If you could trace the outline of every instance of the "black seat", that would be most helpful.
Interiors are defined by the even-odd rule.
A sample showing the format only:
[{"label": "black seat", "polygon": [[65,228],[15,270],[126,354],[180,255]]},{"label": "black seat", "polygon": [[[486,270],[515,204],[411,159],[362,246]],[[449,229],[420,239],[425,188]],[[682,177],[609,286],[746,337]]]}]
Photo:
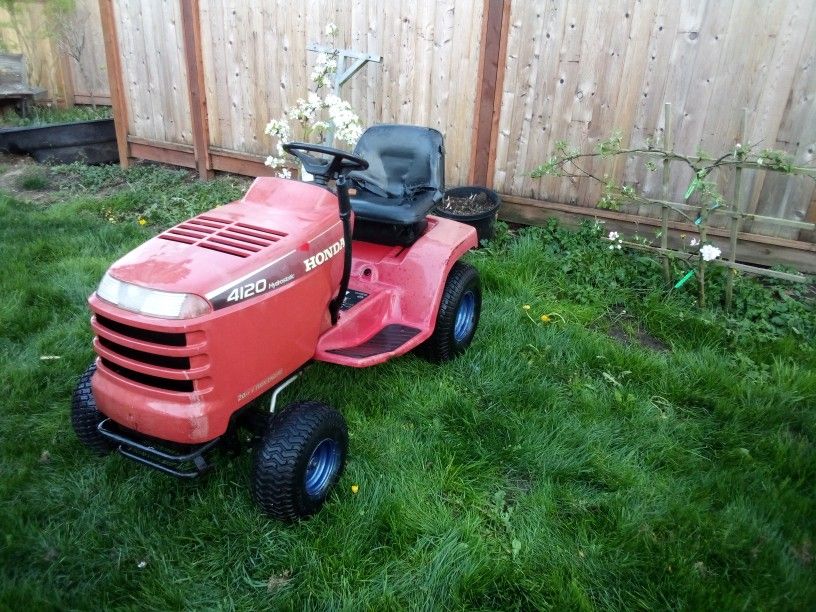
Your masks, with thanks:
[{"label": "black seat", "polygon": [[421,235],[427,224],[425,217],[432,208],[442,200],[444,189],[444,149],[442,133],[434,129],[419,126],[384,124],[368,128],[358,142],[353,153],[369,161],[369,168],[365,171],[353,172],[349,176],[357,193],[350,198],[355,215],[354,239],[387,244],[410,245]]}]

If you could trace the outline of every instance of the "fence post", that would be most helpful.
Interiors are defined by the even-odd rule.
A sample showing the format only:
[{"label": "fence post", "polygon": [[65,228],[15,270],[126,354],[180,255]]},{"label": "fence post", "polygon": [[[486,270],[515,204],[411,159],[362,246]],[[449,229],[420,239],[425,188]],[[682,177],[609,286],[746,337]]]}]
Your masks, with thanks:
[{"label": "fence post", "polygon": [[[671,151],[672,146],[671,127],[671,104],[667,102],[664,105],[664,149],[668,155]],[[661,249],[668,250],[668,232],[669,210],[667,204],[662,204],[661,209]],[[667,155],[663,160],[662,177],[662,199],[669,202],[670,176],[670,161]],[[671,272],[669,256],[664,254],[662,258],[664,277],[667,284],[671,282]]]},{"label": "fence post", "polygon": [[[734,214],[731,219],[729,241],[730,246],[729,261],[734,263],[736,259],[736,253],[741,217],[741,196],[742,168],[739,164],[735,170],[735,177],[732,207]],[[733,294],[734,274],[735,270],[733,268],[727,276],[725,290],[725,306],[726,310],[730,310],[732,303]],[[738,144],[745,147],[745,139],[747,127],[747,108],[743,108],[740,123],[738,138]]]},{"label": "fence post", "polygon": [[210,180],[214,175],[209,147],[209,131],[203,60],[201,45],[201,34],[199,0],[180,0],[181,8],[181,21],[184,45],[191,118],[193,142],[196,166],[201,180]]},{"label": "fence post", "polygon": [[128,117],[120,55],[115,15],[114,16],[113,0],[99,0],[99,4],[111,98],[115,129],[120,165],[124,168],[129,167]]},{"label": "fence post", "polygon": [[473,184],[492,186],[492,172],[495,160],[495,141],[501,102],[501,93],[506,53],[510,0],[484,0],[482,22],[481,45],[475,103],[470,167],[468,181]]}]

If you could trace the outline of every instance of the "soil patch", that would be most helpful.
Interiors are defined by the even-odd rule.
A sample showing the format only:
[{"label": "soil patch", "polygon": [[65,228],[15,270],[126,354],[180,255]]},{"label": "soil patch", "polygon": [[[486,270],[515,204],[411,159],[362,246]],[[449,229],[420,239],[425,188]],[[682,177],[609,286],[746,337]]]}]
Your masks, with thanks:
[{"label": "soil patch", "polygon": [[445,196],[442,201],[436,208],[440,211],[459,216],[466,216],[478,214],[490,209],[492,207],[492,203],[485,192],[478,192],[466,197]]},{"label": "soil patch", "polygon": [[[10,154],[0,153],[0,190],[14,198],[38,204],[50,204],[54,202],[64,182],[64,177],[55,175],[48,166],[38,164],[31,157]],[[27,186],[36,186],[36,188],[27,188]]]},{"label": "soil patch", "polygon": [[615,340],[627,346],[637,344],[645,348],[655,351],[662,352],[668,351],[671,349],[663,342],[642,329],[638,329],[633,332],[628,332],[622,327],[616,324],[609,329],[608,335]]}]

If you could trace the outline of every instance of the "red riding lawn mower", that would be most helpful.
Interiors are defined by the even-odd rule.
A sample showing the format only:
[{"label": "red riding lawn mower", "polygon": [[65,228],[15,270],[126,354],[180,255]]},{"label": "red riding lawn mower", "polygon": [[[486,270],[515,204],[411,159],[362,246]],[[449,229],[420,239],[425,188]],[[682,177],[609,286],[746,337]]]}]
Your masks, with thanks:
[{"label": "red riding lawn mower", "polygon": [[416,349],[435,362],[454,358],[470,344],[480,316],[481,292],[477,270],[458,260],[477,243],[476,231],[469,226],[427,214],[444,192],[444,147],[441,133],[417,126],[379,125],[365,131],[353,154],[325,146],[292,142],[284,147],[315,177],[312,184],[277,178],[257,178],[243,198],[190,219],[154,237],[113,264],[89,299],[96,360],[80,378],[72,399],[72,425],[80,441],[99,455],[115,450],[130,459],[172,475],[191,479],[209,470],[208,453],[221,444],[236,449],[238,424],[258,420],[257,397],[272,392],[252,461],[251,496],[266,514],[288,521],[316,513],[339,478],[347,455],[348,435],[344,419],[335,409],[315,401],[296,402],[276,412],[277,397],[312,359],[352,367],[369,367]]}]

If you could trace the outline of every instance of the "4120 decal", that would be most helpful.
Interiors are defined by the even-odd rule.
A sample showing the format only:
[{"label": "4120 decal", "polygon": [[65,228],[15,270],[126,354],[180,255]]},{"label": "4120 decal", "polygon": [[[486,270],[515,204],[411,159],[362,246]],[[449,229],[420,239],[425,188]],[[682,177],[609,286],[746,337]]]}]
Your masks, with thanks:
[{"label": "4120 decal", "polygon": [[294,273],[287,276],[276,281],[270,282],[264,278],[234,287],[225,300],[228,302],[238,302],[263,293],[276,288],[294,279]]}]

